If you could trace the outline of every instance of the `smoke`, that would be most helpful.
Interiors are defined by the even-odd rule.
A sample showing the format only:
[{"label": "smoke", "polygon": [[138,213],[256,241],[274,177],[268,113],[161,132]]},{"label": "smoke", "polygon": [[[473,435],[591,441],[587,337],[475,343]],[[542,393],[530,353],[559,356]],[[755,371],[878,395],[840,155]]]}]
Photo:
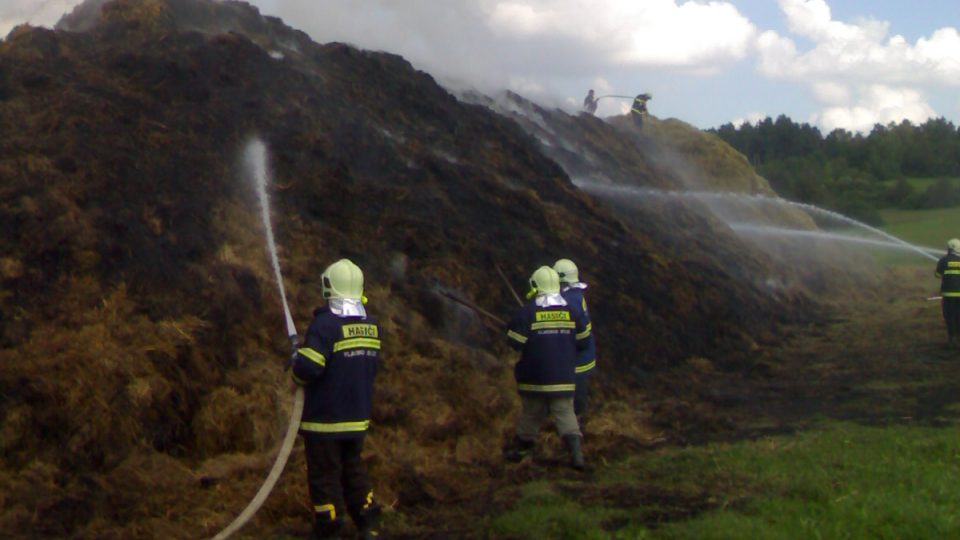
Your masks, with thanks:
[{"label": "smoke", "polygon": [[15,26],[26,23],[35,26],[51,27],[66,13],[79,4],[81,0],[3,0],[0,4],[0,37],[5,37]]}]

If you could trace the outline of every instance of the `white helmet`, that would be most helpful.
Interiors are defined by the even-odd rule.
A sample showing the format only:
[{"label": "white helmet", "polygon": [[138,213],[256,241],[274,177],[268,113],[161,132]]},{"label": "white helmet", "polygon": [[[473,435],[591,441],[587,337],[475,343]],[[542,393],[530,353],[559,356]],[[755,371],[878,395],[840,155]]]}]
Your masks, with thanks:
[{"label": "white helmet", "polygon": [[960,254],[960,239],[954,238],[947,242],[948,250],[955,253]]},{"label": "white helmet", "polygon": [[547,266],[540,266],[531,276],[529,280],[532,294],[528,294],[528,298],[534,295],[556,293],[560,293],[560,282],[558,272]]},{"label": "white helmet", "polygon": [[568,259],[559,259],[553,264],[553,269],[558,273],[561,283],[571,284],[579,282],[578,269],[575,263]]},{"label": "white helmet", "polygon": [[363,274],[359,267],[348,259],[342,259],[330,265],[322,274],[323,298],[328,299],[346,299],[361,300],[363,296]]}]

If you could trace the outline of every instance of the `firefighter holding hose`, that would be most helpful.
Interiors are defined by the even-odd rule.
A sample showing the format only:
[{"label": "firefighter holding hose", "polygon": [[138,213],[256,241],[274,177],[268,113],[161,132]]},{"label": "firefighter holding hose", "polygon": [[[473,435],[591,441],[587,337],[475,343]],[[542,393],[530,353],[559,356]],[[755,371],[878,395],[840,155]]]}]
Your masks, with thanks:
[{"label": "firefighter holding hose", "polygon": [[377,538],[376,527],[381,508],[374,500],[366,468],[361,457],[364,440],[370,422],[374,384],[379,360],[381,330],[375,319],[366,313],[362,270],[349,259],[342,259],[328,266],[322,275],[322,291],[327,304],[316,309],[303,344],[292,356],[292,378],[305,389],[305,403],[299,431],[304,440],[309,492],[314,511],[314,526],[311,538],[316,540],[340,538],[345,513],[352,517],[361,539]]},{"label": "firefighter holding hose", "polygon": [[941,279],[942,312],[948,333],[948,346],[956,348],[960,347],[960,239],[955,238],[948,241],[947,246],[947,254],[938,261],[935,273],[936,277]]}]

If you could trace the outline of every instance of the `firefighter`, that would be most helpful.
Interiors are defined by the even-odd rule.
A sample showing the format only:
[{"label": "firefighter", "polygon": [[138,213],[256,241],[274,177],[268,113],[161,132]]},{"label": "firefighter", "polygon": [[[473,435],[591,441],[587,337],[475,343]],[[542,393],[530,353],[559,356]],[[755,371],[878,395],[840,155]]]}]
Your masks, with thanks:
[{"label": "firefighter", "polygon": [[947,254],[938,261],[935,273],[936,277],[941,279],[942,312],[948,333],[948,345],[954,347],[960,347],[960,239],[953,238],[947,242]]},{"label": "firefighter", "polygon": [[598,101],[595,97],[593,89],[590,89],[588,93],[583,102],[583,107],[585,111],[591,114],[594,114],[596,110],[598,105]]},{"label": "firefighter", "polygon": [[309,493],[314,510],[313,540],[339,538],[345,514],[349,514],[362,538],[375,538],[380,507],[374,500],[366,468],[361,457],[364,440],[370,422],[375,375],[378,367],[381,331],[375,319],[366,313],[362,270],[350,260],[342,259],[328,266],[322,275],[322,292],[327,304],[314,310],[314,317],[306,333],[303,346],[297,349],[292,358],[293,381],[305,388],[305,403],[299,431],[303,438],[306,457]]},{"label": "firefighter", "polygon": [[561,284],[561,294],[571,309],[581,311],[586,324],[586,328],[590,331],[590,336],[586,338],[586,347],[579,351],[575,371],[576,376],[575,381],[574,410],[582,430],[588,409],[589,393],[589,380],[596,367],[596,352],[595,337],[592,331],[592,324],[585,297],[586,283],[580,281],[577,265],[571,259],[559,259],[554,264],[553,269],[558,273]]},{"label": "firefighter", "polygon": [[646,102],[651,99],[651,95],[646,93],[636,95],[631,110],[631,115],[638,128],[642,127],[643,122],[647,111],[647,107]]},{"label": "firefighter", "polygon": [[585,346],[590,331],[581,310],[571,310],[560,293],[559,275],[551,267],[543,266],[534,272],[529,281],[531,289],[527,296],[530,300],[517,311],[508,324],[507,335],[509,344],[521,353],[514,370],[521,402],[521,410],[512,444],[505,450],[505,458],[516,463],[532,453],[541,425],[549,414],[553,422],[570,455],[570,465],[579,471],[585,467],[581,445],[582,437],[573,406],[575,387],[575,370],[578,350]]}]

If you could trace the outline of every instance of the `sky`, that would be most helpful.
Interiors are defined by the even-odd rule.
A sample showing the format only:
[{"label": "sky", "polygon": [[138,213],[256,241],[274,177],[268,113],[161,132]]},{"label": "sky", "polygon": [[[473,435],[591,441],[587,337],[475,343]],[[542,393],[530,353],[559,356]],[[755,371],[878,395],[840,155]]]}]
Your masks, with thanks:
[{"label": "sky", "polygon": [[[876,124],[942,117],[960,125],[960,0],[314,0],[250,0],[263,14],[276,16],[322,43],[335,41],[398,54],[451,89],[474,88],[487,93],[510,89],[543,105],[578,111],[589,88],[599,95],[631,96],[650,92],[649,112],[660,118],[674,117],[704,129],[784,114],[798,122],[814,124],[825,134],[837,128],[867,133]],[[21,22],[48,27],[81,0],[0,0],[0,37]],[[600,100],[599,116],[625,113],[631,100],[609,96]]]}]

